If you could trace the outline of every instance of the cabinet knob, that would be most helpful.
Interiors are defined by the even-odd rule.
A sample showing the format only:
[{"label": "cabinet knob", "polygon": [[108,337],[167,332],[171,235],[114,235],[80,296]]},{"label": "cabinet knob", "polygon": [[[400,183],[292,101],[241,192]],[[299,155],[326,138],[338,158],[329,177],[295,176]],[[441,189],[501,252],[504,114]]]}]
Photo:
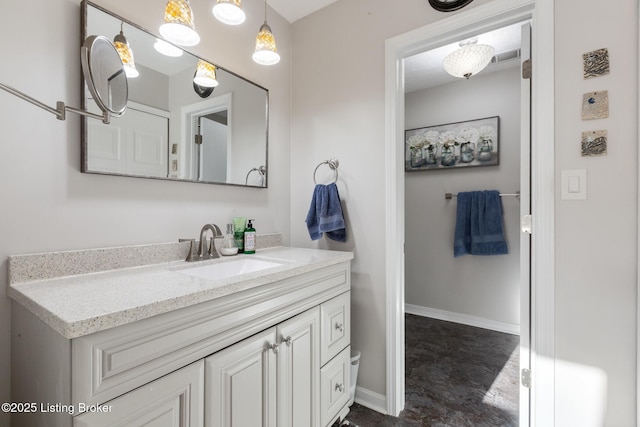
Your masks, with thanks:
[{"label": "cabinet knob", "polygon": [[287,337],[283,339],[283,342],[287,344],[286,345],[290,347],[292,344],[292,338],[291,336],[287,336]]},{"label": "cabinet knob", "polygon": [[279,344],[275,343],[274,344],[270,344],[268,347],[268,349],[272,350],[274,354],[278,354],[279,350]]},{"label": "cabinet knob", "polygon": [[344,332],[344,325],[341,323],[336,323],[335,325],[335,329],[339,330],[340,332]]},{"label": "cabinet knob", "polygon": [[343,384],[337,383],[335,387],[335,391],[336,390],[340,392],[343,392],[344,391],[344,387]]}]

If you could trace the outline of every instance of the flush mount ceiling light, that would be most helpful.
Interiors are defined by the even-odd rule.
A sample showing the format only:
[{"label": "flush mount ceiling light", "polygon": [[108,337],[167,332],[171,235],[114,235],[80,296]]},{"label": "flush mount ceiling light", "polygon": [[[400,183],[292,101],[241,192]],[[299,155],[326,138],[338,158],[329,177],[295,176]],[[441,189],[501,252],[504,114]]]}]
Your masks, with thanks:
[{"label": "flush mount ceiling light", "polygon": [[158,52],[166,56],[173,57],[181,57],[184,51],[181,49],[161,39],[156,39],[156,41],[154,44],[154,49]]},{"label": "flush mount ceiling light", "polygon": [[264,23],[260,28],[256,40],[256,47],[252,58],[256,63],[264,65],[274,65],[280,61],[280,56],[277,52],[275,40],[271,29],[267,23],[267,2],[265,0],[264,4],[265,8],[265,19]]},{"label": "flush mount ceiling light", "polygon": [[196,85],[208,88],[212,88],[217,86],[218,82],[216,76],[216,67],[213,65],[205,61],[200,59],[198,62],[195,75],[193,81]]},{"label": "flush mount ceiling light", "polygon": [[230,25],[238,25],[243,23],[246,18],[245,14],[241,7],[241,0],[217,0],[212,10],[212,12],[215,18],[224,23]]},{"label": "flush mount ceiling light", "polygon": [[477,44],[477,39],[472,39],[466,41],[460,42],[460,48],[446,56],[443,62],[444,69],[449,74],[455,77],[468,79],[473,75],[477,74],[489,64],[496,50],[492,46],[484,44]]},{"label": "flush mount ceiling light", "polygon": [[118,53],[123,64],[124,70],[127,78],[134,78],[139,76],[139,73],[135,66],[134,58],[133,53],[123,32],[123,24],[121,21],[121,29],[120,33],[115,36],[113,43]]},{"label": "flush mount ceiling light", "polygon": [[196,31],[193,18],[193,13],[188,0],[168,0],[165,10],[164,22],[159,29],[161,35],[169,41],[177,45],[184,46],[194,46],[198,44],[201,39]]}]

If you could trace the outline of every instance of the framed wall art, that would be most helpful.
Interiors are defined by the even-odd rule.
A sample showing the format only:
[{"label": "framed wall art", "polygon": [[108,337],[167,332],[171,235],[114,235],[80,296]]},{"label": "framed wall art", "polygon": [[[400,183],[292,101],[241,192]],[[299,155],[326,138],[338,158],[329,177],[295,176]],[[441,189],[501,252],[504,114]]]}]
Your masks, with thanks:
[{"label": "framed wall art", "polygon": [[499,116],[412,129],[405,131],[405,171],[433,170],[483,166],[494,166],[499,164]]}]

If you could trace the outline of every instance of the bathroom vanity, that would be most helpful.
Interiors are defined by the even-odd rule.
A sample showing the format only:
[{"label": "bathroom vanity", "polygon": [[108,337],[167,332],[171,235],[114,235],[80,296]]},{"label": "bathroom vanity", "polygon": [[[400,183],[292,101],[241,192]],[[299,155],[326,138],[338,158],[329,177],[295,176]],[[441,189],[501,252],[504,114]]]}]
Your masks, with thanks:
[{"label": "bathroom vanity", "polygon": [[[259,250],[254,254],[190,263],[179,261],[115,268],[132,257],[104,250],[9,257],[9,296],[13,299],[12,350],[12,401],[31,405],[30,411],[12,414],[13,426],[112,426],[119,425],[328,427],[348,412],[350,376],[350,261],[354,256],[349,252],[278,247]],[[90,260],[99,260],[97,268]]]}]

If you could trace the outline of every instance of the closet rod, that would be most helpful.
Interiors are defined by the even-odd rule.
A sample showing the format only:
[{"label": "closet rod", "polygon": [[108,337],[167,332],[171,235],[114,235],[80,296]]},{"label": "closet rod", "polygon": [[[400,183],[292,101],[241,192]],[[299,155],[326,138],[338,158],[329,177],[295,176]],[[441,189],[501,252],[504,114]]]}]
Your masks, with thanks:
[{"label": "closet rod", "polygon": [[[498,194],[502,197],[503,196],[515,196],[516,198],[520,198],[520,191],[515,192],[517,193],[502,193]],[[445,199],[448,200],[452,199],[453,197],[457,197],[458,195],[459,194],[445,193]]]}]

